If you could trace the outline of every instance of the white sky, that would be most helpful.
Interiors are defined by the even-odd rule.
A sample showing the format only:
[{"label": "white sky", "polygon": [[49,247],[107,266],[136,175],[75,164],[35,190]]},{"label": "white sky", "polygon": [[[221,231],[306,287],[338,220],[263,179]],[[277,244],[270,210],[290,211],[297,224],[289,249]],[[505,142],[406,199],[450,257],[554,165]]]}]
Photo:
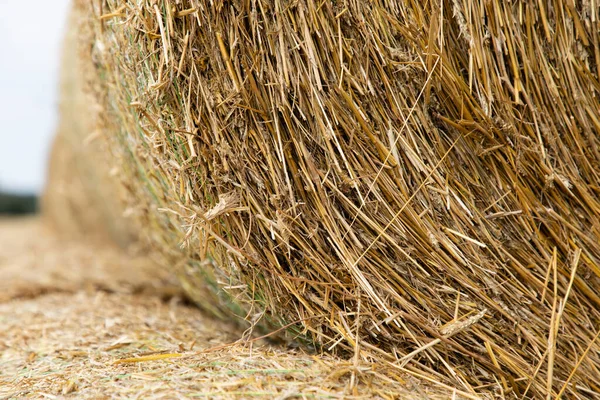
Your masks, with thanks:
[{"label": "white sky", "polygon": [[66,0],[0,0],[0,189],[6,190],[39,192],[43,187],[45,178],[47,154],[57,120],[57,106],[58,70],[63,29],[70,1]]}]

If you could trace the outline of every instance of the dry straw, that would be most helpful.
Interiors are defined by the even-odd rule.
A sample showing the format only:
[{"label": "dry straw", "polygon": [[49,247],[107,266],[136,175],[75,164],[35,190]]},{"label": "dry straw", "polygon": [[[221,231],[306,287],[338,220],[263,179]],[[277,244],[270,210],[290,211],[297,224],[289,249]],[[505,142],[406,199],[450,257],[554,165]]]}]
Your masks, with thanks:
[{"label": "dry straw", "polygon": [[600,397],[600,220],[599,7],[596,1],[551,0],[531,1],[251,0],[79,1],[79,8],[90,18],[80,43],[91,53],[106,104],[104,131],[112,142],[131,201],[128,210],[171,267],[177,267],[187,289],[204,307],[225,318],[232,311],[258,328],[292,324],[288,331],[325,349],[348,352],[355,362],[373,361],[471,392],[491,391],[507,398],[555,398],[560,392],[571,399]]}]

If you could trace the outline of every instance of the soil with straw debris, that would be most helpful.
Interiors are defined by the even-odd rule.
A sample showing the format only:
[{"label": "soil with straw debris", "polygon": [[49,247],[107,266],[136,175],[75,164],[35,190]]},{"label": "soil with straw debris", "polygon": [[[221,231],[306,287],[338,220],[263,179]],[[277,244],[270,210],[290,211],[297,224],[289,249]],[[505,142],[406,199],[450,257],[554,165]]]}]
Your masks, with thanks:
[{"label": "soil with straw debris", "polygon": [[329,356],[308,354],[298,350],[278,347],[264,341],[238,342],[240,335],[227,324],[208,317],[184,302],[176,286],[171,285],[170,277],[161,272],[151,260],[133,256],[101,243],[84,243],[59,239],[36,219],[0,220],[0,399],[17,398],[271,398],[449,398],[453,392],[432,384],[423,383],[406,374],[390,380],[371,368],[359,369],[355,387],[350,386],[354,364]]}]

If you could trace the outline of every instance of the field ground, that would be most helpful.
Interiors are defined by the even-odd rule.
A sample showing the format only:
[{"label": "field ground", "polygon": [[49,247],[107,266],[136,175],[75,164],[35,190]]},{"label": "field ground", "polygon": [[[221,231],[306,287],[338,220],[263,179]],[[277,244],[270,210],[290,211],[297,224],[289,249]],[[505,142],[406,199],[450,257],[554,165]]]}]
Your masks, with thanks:
[{"label": "field ground", "polygon": [[371,367],[366,367],[356,374],[358,385],[350,386],[353,364],[327,355],[311,355],[298,350],[281,348],[262,341],[240,343],[236,340],[241,336],[226,324],[213,320],[185,302],[173,281],[149,260],[125,254],[107,245],[60,240],[37,219],[7,219],[0,222],[0,399],[17,398],[264,398],[450,398],[452,393],[436,386],[419,384],[414,378],[405,376],[392,380],[381,375]]}]

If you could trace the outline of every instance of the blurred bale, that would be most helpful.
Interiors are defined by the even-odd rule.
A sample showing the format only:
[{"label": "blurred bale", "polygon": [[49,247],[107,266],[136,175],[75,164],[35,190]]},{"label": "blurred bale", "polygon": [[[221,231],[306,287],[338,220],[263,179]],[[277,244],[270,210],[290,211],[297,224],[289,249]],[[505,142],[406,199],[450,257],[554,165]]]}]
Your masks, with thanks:
[{"label": "blurred bale", "polygon": [[508,397],[600,397],[600,342],[600,206],[599,30],[596,3],[554,0],[539,2],[269,1],[77,2],[94,27],[93,35],[80,40],[97,61],[96,96],[106,116],[106,135],[119,160],[119,175],[128,192],[127,205],[144,237],[165,256],[165,265],[178,270],[185,287],[202,306],[225,318],[231,311],[255,326],[278,324],[325,349],[353,352],[355,357],[414,372],[465,390],[491,390]]},{"label": "blurred bale", "polygon": [[104,131],[102,127],[102,106],[99,97],[92,95],[95,75],[89,75],[94,69],[88,48],[81,48],[89,42],[91,33],[88,20],[77,18],[78,13],[74,9],[69,17],[68,28],[64,39],[60,83],[59,123],[50,156],[46,186],[41,205],[46,221],[64,235],[77,236],[83,235],[110,239],[122,245],[130,243],[132,235],[122,217],[124,210],[119,198],[121,190],[114,176],[118,171],[115,167],[114,158],[100,137]]}]

